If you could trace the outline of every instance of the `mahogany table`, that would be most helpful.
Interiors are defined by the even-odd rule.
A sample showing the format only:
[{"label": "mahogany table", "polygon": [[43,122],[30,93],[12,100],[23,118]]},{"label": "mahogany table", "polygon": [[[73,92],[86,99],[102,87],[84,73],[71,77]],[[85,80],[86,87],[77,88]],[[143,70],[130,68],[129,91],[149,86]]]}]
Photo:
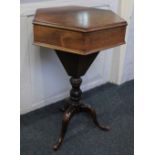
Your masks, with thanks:
[{"label": "mahogany table", "polygon": [[127,23],[121,18],[113,12],[109,10],[105,10],[87,7],[75,6],[67,6],[63,7],[47,8],[37,10],[33,23],[34,27],[34,44],[40,46],[49,48],[54,49],[69,76],[71,76],[70,81],[72,88],[70,92],[70,96],[69,100],[65,103],[64,110],[64,114],[62,122],[62,127],[60,135],[58,142],[53,147],[54,151],[58,149],[62,143],[69,123],[74,114],[81,112],[85,112],[89,113],[97,127],[105,131],[109,131],[110,127],[104,125],[100,125],[97,119],[95,110],[88,105],[84,104],[81,100],[82,90],[81,92],[80,86],[82,82],[81,76],[83,76],[86,72],[100,51],[106,49],[121,45],[125,43],[125,35]]}]

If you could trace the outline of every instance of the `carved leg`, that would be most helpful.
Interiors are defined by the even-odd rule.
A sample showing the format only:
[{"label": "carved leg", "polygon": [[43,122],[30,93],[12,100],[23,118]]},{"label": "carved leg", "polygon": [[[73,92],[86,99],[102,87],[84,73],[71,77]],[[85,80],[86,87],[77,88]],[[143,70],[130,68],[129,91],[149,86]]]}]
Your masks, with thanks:
[{"label": "carved leg", "polygon": [[105,131],[109,131],[110,129],[110,127],[108,126],[100,125],[97,119],[97,118],[96,114],[95,109],[94,109],[90,106],[86,104],[82,104],[80,107],[80,111],[82,111],[86,112],[90,114],[92,118],[94,123],[95,123],[96,126]]},{"label": "carved leg", "polygon": [[76,113],[76,109],[72,106],[69,106],[65,112],[63,118],[62,122],[62,126],[60,136],[57,143],[53,146],[53,149],[56,150],[60,147],[64,139],[65,133],[66,133],[69,122],[74,114]]}]

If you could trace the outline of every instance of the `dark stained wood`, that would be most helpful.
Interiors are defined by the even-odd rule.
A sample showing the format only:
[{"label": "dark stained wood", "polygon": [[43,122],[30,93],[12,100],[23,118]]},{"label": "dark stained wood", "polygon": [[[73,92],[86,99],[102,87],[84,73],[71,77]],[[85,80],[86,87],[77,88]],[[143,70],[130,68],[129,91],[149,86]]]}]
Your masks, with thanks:
[{"label": "dark stained wood", "polygon": [[81,55],[77,54],[67,53],[60,51],[56,50],[56,53],[58,56],[65,69],[69,76],[78,77],[83,76],[86,72],[98,54],[99,52],[94,53],[89,55]]},{"label": "dark stained wood", "polygon": [[82,82],[81,76],[83,76],[86,72],[96,57],[98,53],[98,52],[88,55],[80,55],[71,53],[67,53],[60,51],[56,51],[57,54],[65,69],[69,76],[71,76],[70,81],[72,88],[70,92],[70,97],[68,101],[66,103],[64,109],[64,114],[62,122],[62,126],[60,134],[60,136],[57,143],[53,146],[53,149],[56,150],[60,147],[64,139],[69,123],[72,117],[77,113],[81,112],[85,112],[89,113],[93,120],[93,121],[97,127],[105,131],[107,131],[111,128],[108,126],[106,126],[100,125],[97,119],[96,113],[95,110],[88,105],[84,104],[81,100],[82,95],[82,91],[80,88],[80,86]]},{"label": "dark stained wood", "polygon": [[68,104],[69,104],[69,105],[65,111],[63,117],[62,122],[62,126],[59,138],[57,143],[53,145],[53,148],[56,152],[59,149],[64,140],[65,135],[67,131],[68,126],[71,119],[74,115],[80,112],[85,112],[89,114],[93,120],[94,124],[100,129],[104,131],[109,131],[110,129],[110,127],[106,125],[102,125],[98,122],[96,113],[95,109],[86,104],[80,103],[77,105],[72,104],[72,103],[71,99]]},{"label": "dark stained wood", "polygon": [[34,26],[34,44],[37,45],[54,49],[72,53],[76,53],[82,55],[87,55],[95,52],[101,50],[114,47],[125,43],[125,35],[126,27],[127,23],[121,18],[117,15],[111,11],[98,9],[87,7],[81,7],[72,6],[68,7],[64,7],[50,8],[41,9],[37,10],[36,15],[33,22]]}]

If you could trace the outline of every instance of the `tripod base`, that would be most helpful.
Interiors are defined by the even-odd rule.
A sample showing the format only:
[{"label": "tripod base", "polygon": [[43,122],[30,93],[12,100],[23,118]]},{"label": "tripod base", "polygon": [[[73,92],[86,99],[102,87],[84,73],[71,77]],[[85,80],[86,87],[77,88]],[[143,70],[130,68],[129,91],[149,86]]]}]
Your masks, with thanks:
[{"label": "tripod base", "polygon": [[62,126],[60,136],[57,143],[53,146],[54,151],[55,150],[59,150],[58,149],[61,145],[64,139],[65,133],[66,135],[67,128],[71,119],[76,113],[83,112],[87,112],[92,117],[93,121],[97,127],[105,131],[109,131],[110,129],[110,127],[108,126],[100,125],[97,119],[96,113],[94,109],[88,105],[83,103],[74,104],[74,102],[70,100],[70,101],[66,103],[64,107],[64,112],[65,110],[62,122]]},{"label": "tripod base", "polygon": [[70,91],[70,95],[69,102],[68,100],[64,107],[65,108],[60,111],[64,111],[64,114],[62,122],[62,126],[60,134],[60,136],[57,143],[53,146],[53,149],[56,150],[60,147],[64,139],[65,133],[66,133],[69,122],[73,116],[77,113],[81,112],[85,112],[89,113],[93,120],[93,121],[97,127],[105,131],[108,131],[110,128],[107,126],[103,126],[98,123],[97,118],[95,110],[88,105],[85,105],[85,104],[81,102],[82,92],[82,91],[80,88],[80,86],[82,82],[81,76],[83,76],[86,72],[98,54],[99,52],[94,53],[87,55],[81,55],[63,52],[57,50],[56,53],[57,54],[65,69],[69,76],[71,76],[70,81],[72,88]]}]

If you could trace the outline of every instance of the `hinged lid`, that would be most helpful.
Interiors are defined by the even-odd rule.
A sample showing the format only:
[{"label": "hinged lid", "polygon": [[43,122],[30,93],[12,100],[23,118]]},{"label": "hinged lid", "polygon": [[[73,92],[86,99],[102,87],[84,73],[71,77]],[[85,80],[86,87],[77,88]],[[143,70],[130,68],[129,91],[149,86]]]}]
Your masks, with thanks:
[{"label": "hinged lid", "polygon": [[94,8],[77,6],[67,6],[63,7],[59,7],[49,8],[38,9],[36,12],[36,14],[33,22],[34,24],[45,25],[51,27],[56,27],[64,29],[79,31],[83,32],[87,32],[104,29],[121,26],[126,25],[127,25],[126,21],[121,18],[113,12],[109,10],[98,9]]}]

